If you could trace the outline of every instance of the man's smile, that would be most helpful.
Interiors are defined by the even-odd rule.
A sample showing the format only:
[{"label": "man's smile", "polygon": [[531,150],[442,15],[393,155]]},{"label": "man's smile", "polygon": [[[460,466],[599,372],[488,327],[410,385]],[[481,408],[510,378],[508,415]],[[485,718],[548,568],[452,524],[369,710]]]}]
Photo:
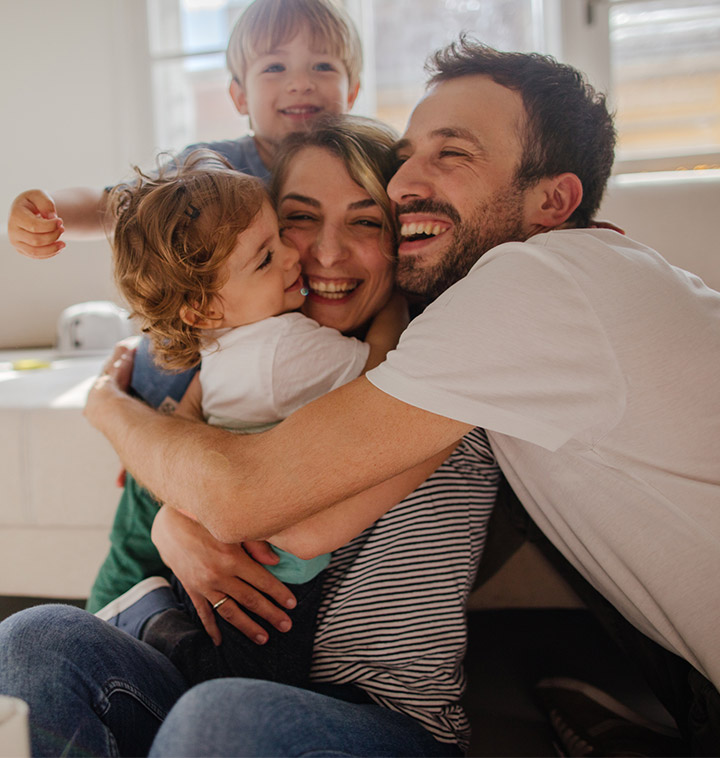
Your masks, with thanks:
[{"label": "man's smile", "polygon": [[434,217],[412,217],[404,214],[400,219],[400,243],[398,252],[403,255],[417,252],[436,239],[444,236],[452,227],[452,222]]}]

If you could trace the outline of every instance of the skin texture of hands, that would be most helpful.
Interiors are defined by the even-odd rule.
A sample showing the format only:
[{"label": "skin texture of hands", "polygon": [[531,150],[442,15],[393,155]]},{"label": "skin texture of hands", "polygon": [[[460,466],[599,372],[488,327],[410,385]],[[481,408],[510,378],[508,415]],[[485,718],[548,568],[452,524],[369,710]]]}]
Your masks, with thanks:
[{"label": "skin texture of hands", "polygon": [[42,190],[35,189],[23,192],[15,199],[11,207],[8,223],[8,237],[11,244],[22,254],[32,258],[42,259],[52,257],[65,247],[65,243],[59,239],[65,230],[62,219],[58,217],[55,203],[52,197]]},{"label": "skin texture of hands", "polygon": [[291,628],[290,618],[261,593],[268,595],[281,605],[290,609],[295,606],[295,598],[284,585],[248,554],[251,550],[260,560],[277,562],[277,558],[265,543],[248,543],[248,551],[240,544],[228,544],[217,542],[200,524],[168,506],[163,506],[156,516],[152,531],[152,538],[165,564],[171,568],[188,593],[208,634],[216,645],[221,643],[221,635],[211,605],[227,595],[232,599],[218,607],[218,614],[258,644],[264,644],[268,638],[267,633],[240,608],[248,609],[266,620],[281,632]]}]

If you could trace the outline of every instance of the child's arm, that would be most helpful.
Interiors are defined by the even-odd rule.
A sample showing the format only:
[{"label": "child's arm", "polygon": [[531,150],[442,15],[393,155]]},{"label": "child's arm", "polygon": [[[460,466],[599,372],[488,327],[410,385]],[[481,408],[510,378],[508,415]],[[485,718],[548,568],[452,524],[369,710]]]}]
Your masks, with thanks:
[{"label": "child's arm", "polygon": [[200,382],[200,376],[198,371],[194,376],[179,403],[175,413],[183,417],[200,421],[204,420],[202,409],[202,386]]},{"label": "child's arm", "polygon": [[345,544],[358,535],[416,489],[440,466],[456,447],[456,443],[435,456],[401,474],[335,505],[269,538],[270,543],[303,559],[309,559],[334,550]]},{"label": "child's arm", "polygon": [[11,206],[8,224],[8,237],[11,243],[20,253],[33,258],[50,258],[66,246],[61,236],[66,239],[101,238],[111,229],[107,205],[107,192],[88,188],[70,188],[55,192],[52,196],[42,190],[35,189],[26,191],[17,196]]},{"label": "child's arm", "polygon": [[401,294],[394,293],[388,302],[373,319],[364,341],[370,345],[370,351],[364,371],[368,371],[383,362],[388,352],[396,347],[400,336],[409,323],[409,319],[407,302]]}]

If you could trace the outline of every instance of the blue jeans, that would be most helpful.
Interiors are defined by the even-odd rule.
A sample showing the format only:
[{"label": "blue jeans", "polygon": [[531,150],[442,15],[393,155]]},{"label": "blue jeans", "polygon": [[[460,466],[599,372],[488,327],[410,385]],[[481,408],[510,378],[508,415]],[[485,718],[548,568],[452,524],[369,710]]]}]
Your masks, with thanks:
[{"label": "blue jeans", "polygon": [[22,698],[30,704],[31,750],[35,756],[145,756],[359,756],[460,756],[456,746],[439,743],[413,719],[373,704],[344,701],[342,689],[328,687],[325,694],[265,681],[242,679],[224,679],[207,682],[190,689],[174,666],[158,651],[76,607],[45,604],[13,615],[0,624],[0,693]]}]

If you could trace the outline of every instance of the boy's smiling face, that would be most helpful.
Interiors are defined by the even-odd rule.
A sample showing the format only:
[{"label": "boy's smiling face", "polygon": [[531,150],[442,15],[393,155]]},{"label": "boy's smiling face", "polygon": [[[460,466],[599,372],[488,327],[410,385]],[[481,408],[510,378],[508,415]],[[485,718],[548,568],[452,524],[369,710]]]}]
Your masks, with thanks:
[{"label": "boy's smiling face", "polygon": [[262,53],[247,64],[242,85],[234,80],[229,91],[239,113],[249,116],[261,156],[267,162],[272,159],[276,145],[289,133],[305,129],[323,113],[341,114],[349,111],[357,95],[360,84],[350,85],[348,73],[344,63],[338,56],[311,49],[309,36],[306,31],[302,31],[270,52]]}]

